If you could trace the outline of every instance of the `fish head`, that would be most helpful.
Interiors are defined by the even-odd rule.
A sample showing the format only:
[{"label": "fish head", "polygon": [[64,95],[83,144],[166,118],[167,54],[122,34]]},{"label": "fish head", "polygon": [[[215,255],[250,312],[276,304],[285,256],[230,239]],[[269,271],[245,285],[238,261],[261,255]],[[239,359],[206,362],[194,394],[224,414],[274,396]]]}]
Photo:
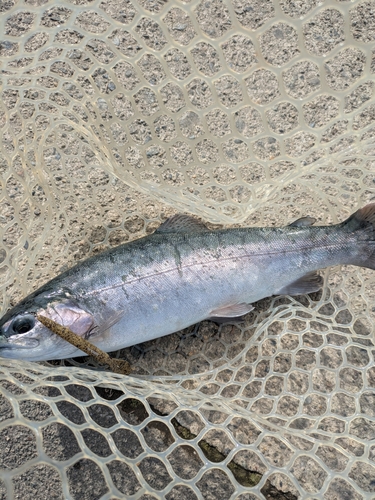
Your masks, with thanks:
[{"label": "fish head", "polygon": [[0,321],[0,357],[37,361],[68,358],[79,355],[81,351],[52,332],[36,319],[38,315],[45,316],[66,327],[75,333],[85,338],[89,335],[95,326],[93,315],[79,306],[77,302],[65,293],[58,295],[53,295],[41,292],[40,294],[33,294],[25,299],[7,313]]}]

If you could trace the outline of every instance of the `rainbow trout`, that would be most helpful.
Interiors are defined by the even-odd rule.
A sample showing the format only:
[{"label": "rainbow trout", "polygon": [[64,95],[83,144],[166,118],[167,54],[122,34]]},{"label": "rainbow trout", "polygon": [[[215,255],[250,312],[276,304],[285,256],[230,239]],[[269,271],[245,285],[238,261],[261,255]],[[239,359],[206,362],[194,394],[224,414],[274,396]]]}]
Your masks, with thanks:
[{"label": "rainbow trout", "polygon": [[322,279],[315,271],[330,266],[349,264],[375,269],[375,202],[359,210],[342,223],[330,226],[312,226],[313,219],[302,218],[288,226],[280,228],[242,228],[210,230],[202,223],[189,216],[179,215],[169,218],[151,235],[106,251],[79,264],[55,278],[24,299],[0,320],[0,356],[35,361],[81,356],[82,352],[54,334],[35,318],[40,314],[50,318],[82,336],[104,351],[113,351],[175,332],[206,319],[236,318],[244,315],[253,309],[253,303],[263,298],[279,294],[296,295],[318,291],[322,286]]}]

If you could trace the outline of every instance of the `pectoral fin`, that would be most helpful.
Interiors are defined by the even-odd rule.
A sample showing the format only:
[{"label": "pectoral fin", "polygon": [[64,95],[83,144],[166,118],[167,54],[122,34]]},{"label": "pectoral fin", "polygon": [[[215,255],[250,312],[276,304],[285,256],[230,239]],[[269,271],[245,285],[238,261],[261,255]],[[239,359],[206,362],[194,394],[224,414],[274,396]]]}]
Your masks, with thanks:
[{"label": "pectoral fin", "polygon": [[220,318],[220,319],[229,318],[234,318],[243,316],[255,308],[250,304],[244,303],[240,303],[238,304],[234,304],[229,306],[225,306],[214,310],[210,313],[209,319],[216,321]]},{"label": "pectoral fin", "polygon": [[95,327],[90,330],[88,337],[95,336],[99,336],[99,335],[104,333],[121,320],[125,313],[125,311],[121,310],[108,315],[102,323],[101,323],[100,327],[98,326],[93,326]]},{"label": "pectoral fin", "polygon": [[277,292],[275,295],[295,295],[306,294],[318,291],[322,288],[323,284],[323,278],[315,272],[310,273],[287,285]]}]

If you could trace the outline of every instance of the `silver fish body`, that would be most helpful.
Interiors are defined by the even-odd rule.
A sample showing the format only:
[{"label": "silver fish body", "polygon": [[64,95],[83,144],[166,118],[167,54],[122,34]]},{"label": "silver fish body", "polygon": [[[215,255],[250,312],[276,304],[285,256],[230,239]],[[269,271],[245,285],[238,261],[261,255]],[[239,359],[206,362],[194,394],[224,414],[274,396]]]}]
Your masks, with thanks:
[{"label": "silver fish body", "polygon": [[84,354],[51,332],[36,320],[37,313],[48,316],[88,339],[102,350],[109,352],[169,334],[208,318],[241,316],[251,310],[254,302],[273,295],[310,293],[321,288],[321,280],[315,271],[332,265],[347,264],[375,268],[375,203],[358,211],[343,223],[332,226],[305,226],[306,220],[281,228],[247,228],[210,230],[188,216],[175,216],[162,225],[154,234],[120,246],[84,261],[52,280],[11,309],[0,321],[0,356],[34,361],[72,357]]}]

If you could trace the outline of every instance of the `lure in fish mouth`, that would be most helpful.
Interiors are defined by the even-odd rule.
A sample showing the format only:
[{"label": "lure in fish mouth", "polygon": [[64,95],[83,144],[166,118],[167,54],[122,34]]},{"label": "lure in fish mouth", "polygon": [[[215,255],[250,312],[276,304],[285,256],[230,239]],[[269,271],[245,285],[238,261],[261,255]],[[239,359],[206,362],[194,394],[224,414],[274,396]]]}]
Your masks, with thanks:
[{"label": "lure in fish mouth", "polygon": [[313,226],[314,220],[309,217],[302,218],[285,227],[277,228],[241,228],[210,230],[202,223],[189,216],[177,215],[164,222],[152,235],[114,248],[90,258],[58,276],[24,299],[0,319],[0,356],[31,361],[58,359],[85,355],[81,351],[54,334],[37,320],[37,315],[45,316],[87,339],[103,351],[110,352],[175,332],[205,319],[234,318],[245,315],[253,309],[252,303],[273,295],[299,295],[313,292],[322,288],[322,279],[316,272],[324,267],[348,264],[375,269],[375,202],[359,210],[342,223],[330,226]]},{"label": "lure in fish mouth", "polygon": [[[63,297],[55,297],[51,301],[50,293],[43,293],[39,295],[33,294],[33,302],[29,299],[25,299],[24,307],[17,307],[2,318],[0,329],[0,356],[12,358],[32,360],[35,355],[39,360],[41,349],[45,354],[59,352],[63,358],[76,354],[76,348],[58,337],[35,318],[39,314],[44,315],[69,328],[75,333],[84,337],[88,336],[95,327],[93,316],[89,313],[81,309],[70,300]],[[44,303],[45,307],[36,305]]]}]

